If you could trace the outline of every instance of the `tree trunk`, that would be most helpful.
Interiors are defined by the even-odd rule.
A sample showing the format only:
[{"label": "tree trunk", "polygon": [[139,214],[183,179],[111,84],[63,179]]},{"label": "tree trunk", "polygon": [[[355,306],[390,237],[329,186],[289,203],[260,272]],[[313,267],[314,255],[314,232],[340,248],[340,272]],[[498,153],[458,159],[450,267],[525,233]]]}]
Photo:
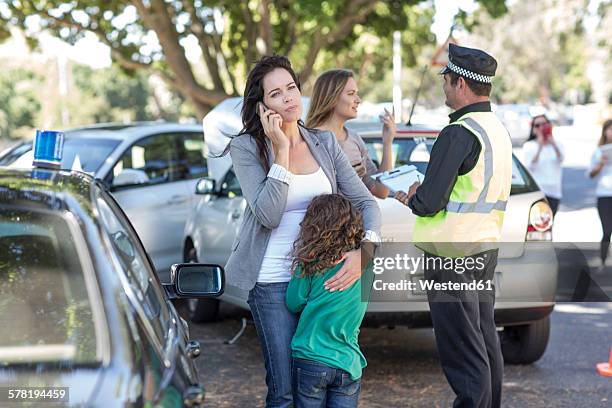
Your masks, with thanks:
[{"label": "tree trunk", "polygon": [[150,10],[141,0],[133,0],[133,3],[137,9],[147,27],[155,31],[165,56],[166,61],[174,75],[174,87],[191,101],[201,117],[203,113],[208,111],[210,107],[215,105],[227,97],[226,93],[213,90],[208,90],[198,84],[186,56],[183,48],[179,42],[179,37],[174,24],[171,19],[165,4],[164,0],[151,0],[151,6]]}]

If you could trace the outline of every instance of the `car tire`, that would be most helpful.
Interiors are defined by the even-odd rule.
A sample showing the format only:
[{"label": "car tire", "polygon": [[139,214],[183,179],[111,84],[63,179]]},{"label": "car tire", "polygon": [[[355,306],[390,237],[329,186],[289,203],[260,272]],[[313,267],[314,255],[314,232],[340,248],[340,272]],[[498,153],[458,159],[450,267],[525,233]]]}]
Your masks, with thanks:
[{"label": "car tire", "polygon": [[512,364],[530,364],[535,362],[541,358],[545,351],[549,340],[550,330],[550,316],[527,325],[507,326],[500,334],[501,348],[505,363]]},{"label": "car tire", "polygon": [[[185,302],[185,307],[187,316],[192,323],[202,323],[213,322],[218,319],[220,302],[218,299],[210,298],[203,298],[201,299],[187,299]],[[198,261],[196,249],[191,245],[187,247],[185,254],[185,263],[197,263]]]}]

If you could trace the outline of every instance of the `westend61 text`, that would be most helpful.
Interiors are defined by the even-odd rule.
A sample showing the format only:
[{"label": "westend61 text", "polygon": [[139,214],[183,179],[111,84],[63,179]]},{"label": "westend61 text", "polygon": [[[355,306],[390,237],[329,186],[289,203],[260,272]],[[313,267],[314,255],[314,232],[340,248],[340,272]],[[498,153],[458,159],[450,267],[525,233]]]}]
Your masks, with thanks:
[{"label": "westend61 text", "polygon": [[439,282],[431,280],[419,280],[418,283],[412,281],[404,280],[396,282],[385,282],[381,280],[374,280],[373,285],[373,289],[377,291],[413,291],[417,290],[424,291],[481,291],[485,290],[490,291],[494,290],[491,280],[482,280],[467,282],[454,282],[450,281],[446,282]]}]

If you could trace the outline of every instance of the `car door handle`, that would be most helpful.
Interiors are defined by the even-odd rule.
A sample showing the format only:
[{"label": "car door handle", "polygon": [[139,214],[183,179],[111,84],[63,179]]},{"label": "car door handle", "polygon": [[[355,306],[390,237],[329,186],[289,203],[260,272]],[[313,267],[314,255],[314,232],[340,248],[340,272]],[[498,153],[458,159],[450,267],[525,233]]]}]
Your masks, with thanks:
[{"label": "car door handle", "polygon": [[186,352],[187,356],[193,359],[197,358],[200,355],[201,351],[200,343],[198,341],[192,340],[187,343],[186,348]]},{"label": "car door handle", "polygon": [[231,218],[234,220],[238,219],[242,215],[242,211],[236,210],[234,210],[231,214]]},{"label": "car door handle", "polygon": [[185,203],[187,200],[188,202],[189,197],[185,195],[173,195],[166,203],[169,205],[175,205]]}]

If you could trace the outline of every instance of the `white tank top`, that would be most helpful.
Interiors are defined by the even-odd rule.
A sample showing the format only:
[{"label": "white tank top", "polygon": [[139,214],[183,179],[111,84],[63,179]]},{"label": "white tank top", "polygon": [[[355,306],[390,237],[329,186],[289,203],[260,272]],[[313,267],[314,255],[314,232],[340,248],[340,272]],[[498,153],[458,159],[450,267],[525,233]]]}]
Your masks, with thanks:
[{"label": "white tank top", "polygon": [[293,174],[292,181],[289,186],[286,205],[282,218],[278,227],[272,230],[269,242],[267,246],[259,274],[258,282],[269,283],[288,282],[291,278],[291,269],[292,259],[289,255],[292,249],[293,244],[299,235],[300,225],[309,204],[314,197],[323,194],[332,194],[331,183],[320,167],[316,172],[303,175]]}]

